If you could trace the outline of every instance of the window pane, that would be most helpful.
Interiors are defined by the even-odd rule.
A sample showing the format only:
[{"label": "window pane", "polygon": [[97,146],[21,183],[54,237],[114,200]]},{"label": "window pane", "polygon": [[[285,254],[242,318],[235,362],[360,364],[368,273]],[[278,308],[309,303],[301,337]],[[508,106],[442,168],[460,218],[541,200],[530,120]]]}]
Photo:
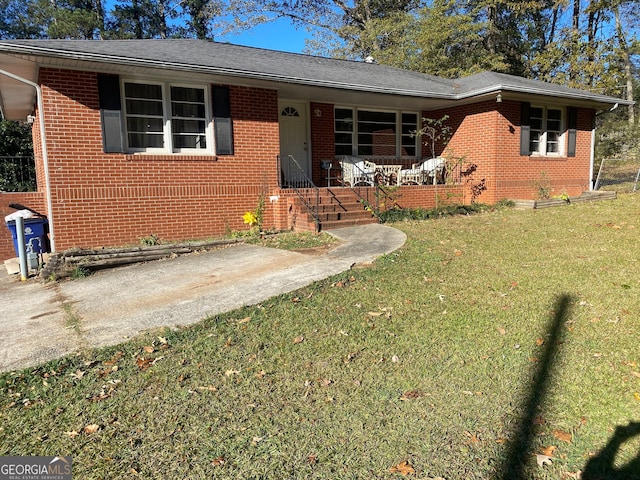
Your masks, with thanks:
[{"label": "window pane", "polygon": [[127,130],[131,132],[156,132],[161,133],[163,130],[164,121],[160,118],[129,117],[127,117]]},{"label": "window pane", "polygon": [[340,144],[346,144],[351,145],[352,139],[352,135],[349,133],[336,133],[335,136],[335,143]]},{"label": "window pane", "polygon": [[182,148],[201,149],[206,148],[206,137],[203,135],[173,135],[173,144],[174,148]]},{"label": "window pane", "polygon": [[373,151],[373,147],[365,145],[359,145],[357,151],[357,155],[360,156],[370,156],[374,155]]},{"label": "window pane", "polygon": [[350,145],[342,145],[336,144],[335,147],[335,155],[339,156],[340,155],[352,155],[352,146]]},{"label": "window pane", "polygon": [[162,87],[159,85],[152,85],[137,83],[125,83],[125,97],[129,98],[150,99],[162,100]]},{"label": "window pane", "polygon": [[164,148],[164,112],[162,98],[162,86],[153,84],[125,83],[124,87],[125,93],[126,123],[128,144],[130,148],[142,149],[151,148]]},{"label": "window pane", "polygon": [[553,109],[548,109],[548,119],[553,120],[561,120],[561,116],[562,111],[561,110]]},{"label": "window pane", "polygon": [[171,97],[172,101],[184,102],[201,103],[205,102],[204,90],[199,88],[172,87],[171,88]]},{"label": "window pane", "polygon": [[174,149],[201,149],[206,148],[206,117],[205,94],[204,89],[199,88],[179,87],[174,87],[171,87],[171,115],[172,143]]},{"label": "window pane", "polygon": [[559,134],[556,132],[548,132],[547,135],[547,153],[559,153]]},{"label": "window pane", "polygon": [[142,100],[126,99],[126,109],[128,115],[144,115],[163,116],[163,106],[161,101],[149,100]]},{"label": "window pane", "polygon": [[195,133],[204,134],[205,130],[205,122],[200,120],[177,120],[173,119],[172,122],[172,130],[174,134],[181,133]]},{"label": "window pane", "polygon": [[353,113],[353,109],[336,108],[334,112],[334,143],[335,155],[353,155],[353,135],[352,135],[354,124]]},{"label": "window pane", "polygon": [[402,123],[401,156],[416,156],[417,137],[415,136],[417,129],[418,119],[418,115],[414,113],[402,113]]},{"label": "window pane", "polygon": [[392,156],[396,155],[396,112],[381,112],[360,110],[358,113],[358,151],[360,155]]},{"label": "window pane", "polygon": [[172,116],[176,117],[199,118],[205,118],[205,104],[190,104],[178,103],[172,102]]},{"label": "window pane", "polygon": [[530,145],[529,150],[532,152],[540,152],[540,141],[541,133],[539,132],[531,131],[530,134]]},{"label": "window pane", "polygon": [[163,135],[153,134],[133,133],[129,133],[128,138],[129,146],[132,148],[164,148],[164,139]]}]

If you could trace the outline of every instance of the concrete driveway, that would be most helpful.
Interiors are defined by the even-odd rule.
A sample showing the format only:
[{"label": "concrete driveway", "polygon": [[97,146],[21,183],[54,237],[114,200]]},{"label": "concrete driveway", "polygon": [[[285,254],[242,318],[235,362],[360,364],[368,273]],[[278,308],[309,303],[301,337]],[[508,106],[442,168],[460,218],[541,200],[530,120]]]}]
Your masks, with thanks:
[{"label": "concrete driveway", "polygon": [[0,272],[0,335],[2,342],[0,353],[0,372],[33,366],[86,348],[118,344],[148,329],[193,324],[208,316],[259,303],[274,296],[301,288],[311,283],[348,270],[355,264],[366,264],[401,247],[407,239],[403,232],[388,226],[372,224],[338,229],[329,232],[341,241],[337,247],[321,255],[301,253],[241,244],[217,250],[101,271],[82,279],[45,284],[32,280],[25,282]]}]

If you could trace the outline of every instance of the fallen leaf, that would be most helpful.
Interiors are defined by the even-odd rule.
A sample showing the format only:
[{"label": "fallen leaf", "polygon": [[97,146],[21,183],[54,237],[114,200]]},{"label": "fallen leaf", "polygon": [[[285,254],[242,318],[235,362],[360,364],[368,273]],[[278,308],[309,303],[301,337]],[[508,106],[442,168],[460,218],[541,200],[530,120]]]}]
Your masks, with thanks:
[{"label": "fallen leaf", "polygon": [[332,383],[333,382],[329,379],[325,379],[327,378],[323,379],[319,382],[321,386],[327,387],[331,385]]},{"label": "fallen leaf", "polygon": [[220,466],[224,465],[225,461],[224,457],[220,456],[222,457],[218,457],[212,460],[211,463],[214,466]]},{"label": "fallen leaf", "polygon": [[384,312],[375,312],[371,311],[367,313],[369,314],[367,315],[374,317],[378,317],[384,314],[382,313]]},{"label": "fallen leaf", "polygon": [[119,351],[114,354],[110,360],[104,362],[104,366],[115,365],[124,355],[123,351]]},{"label": "fallen leaf", "polygon": [[508,441],[504,438],[498,438],[497,440],[496,438],[496,443],[500,444],[504,444]]},{"label": "fallen leaf", "polygon": [[550,465],[552,464],[552,457],[545,455],[540,454],[536,454],[536,460],[539,467],[545,467],[543,466],[547,464]]},{"label": "fallen leaf", "polygon": [[263,439],[263,437],[260,437],[254,436],[252,440],[251,445],[254,446],[261,442]]},{"label": "fallen leaf", "polygon": [[551,457],[556,449],[557,449],[557,446],[551,445],[552,446],[545,447],[541,449],[541,453],[544,455],[549,456]]},{"label": "fallen leaf", "polygon": [[454,252],[455,256],[460,256],[464,253],[463,252],[457,249],[455,249]]},{"label": "fallen leaf", "polygon": [[216,392],[217,390],[217,388],[211,385],[210,385],[206,387],[197,387],[197,390],[203,391],[207,391]]},{"label": "fallen leaf", "polygon": [[307,458],[308,463],[312,465],[316,464],[318,460],[316,459],[318,458],[317,455],[313,454],[309,454]]},{"label": "fallen leaf", "polygon": [[73,438],[80,435],[77,431],[68,431],[63,434],[66,435],[72,438]]},{"label": "fallen leaf", "polygon": [[266,371],[265,370],[261,370],[261,371],[255,374],[255,377],[260,379],[264,377],[266,375]]},{"label": "fallen leaf", "polygon": [[390,468],[391,473],[400,473],[404,476],[415,473],[415,471],[411,464],[407,461],[404,461]]},{"label": "fallen leaf", "polygon": [[632,375],[636,377],[640,378],[640,372],[638,372],[632,371],[631,374]]},{"label": "fallen leaf", "polygon": [[569,443],[573,442],[572,441],[572,434],[559,429],[557,429],[553,431],[553,436],[559,440]]},{"label": "fallen leaf", "polygon": [[161,344],[166,345],[168,344],[168,340],[164,337],[158,337],[158,340]]},{"label": "fallen leaf", "polygon": [[640,401],[640,394],[639,392],[635,392],[634,394],[634,398],[639,401]]},{"label": "fallen leaf", "polygon": [[506,331],[503,327],[498,327],[498,329],[497,329],[500,335],[506,335],[507,332]]},{"label": "fallen leaf", "polygon": [[298,344],[303,342],[305,339],[302,335],[298,335],[300,336],[295,337],[293,341],[294,344]]},{"label": "fallen leaf", "polygon": [[230,376],[235,375],[240,373],[240,371],[231,369],[228,370],[224,372],[226,376]]},{"label": "fallen leaf", "polygon": [[148,369],[153,363],[154,359],[150,358],[146,359],[141,357],[137,359],[136,363],[139,369],[143,371]]},{"label": "fallen leaf", "polygon": [[465,443],[468,445],[474,445],[478,443],[479,441],[478,437],[474,434],[471,433],[467,431],[464,432],[468,439]]},{"label": "fallen leaf", "polygon": [[85,434],[90,435],[88,434],[92,434],[96,432],[100,429],[100,426],[96,424],[93,424],[85,426],[83,430]]},{"label": "fallen leaf", "polygon": [[539,338],[536,341],[536,345],[539,346],[543,345],[545,341],[543,340],[545,339]]},{"label": "fallen leaf", "polygon": [[156,349],[152,346],[144,346],[143,348],[144,352],[149,353],[153,353],[155,350]]},{"label": "fallen leaf", "polygon": [[245,317],[245,318],[238,320],[238,322],[237,323],[241,324],[248,323],[251,319],[251,317]]},{"label": "fallen leaf", "polygon": [[407,391],[402,394],[399,398],[399,399],[404,401],[421,397],[425,395],[423,391],[417,390],[410,390],[412,391]]},{"label": "fallen leaf", "polygon": [[82,378],[85,374],[85,372],[78,369],[75,373],[71,373],[70,376],[75,379],[78,380]]}]

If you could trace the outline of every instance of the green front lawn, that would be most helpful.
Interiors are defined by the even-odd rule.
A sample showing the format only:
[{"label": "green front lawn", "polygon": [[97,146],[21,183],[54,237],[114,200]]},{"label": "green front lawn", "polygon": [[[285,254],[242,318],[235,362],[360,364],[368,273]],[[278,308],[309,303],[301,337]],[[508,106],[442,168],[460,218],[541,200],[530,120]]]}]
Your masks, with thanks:
[{"label": "green front lawn", "polygon": [[640,221],[640,195],[622,195],[618,200],[578,204],[536,211],[503,209],[474,215],[393,224],[407,233],[408,241],[402,249],[378,260],[372,268],[359,268],[301,290],[176,331],[164,330],[116,347],[92,351],[21,372],[0,375],[0,455],[72,455],[75,478],[366,479],[404,478],[489,479],[513,478],[572,479],[588,466],[602,471],[602,478],[639,478],[620,470],[626,461],[640,462],[640,428],[630,428],[632,439],[611,455],[615,465],[607,470],[591,458],[630,422],[640,421]]}]

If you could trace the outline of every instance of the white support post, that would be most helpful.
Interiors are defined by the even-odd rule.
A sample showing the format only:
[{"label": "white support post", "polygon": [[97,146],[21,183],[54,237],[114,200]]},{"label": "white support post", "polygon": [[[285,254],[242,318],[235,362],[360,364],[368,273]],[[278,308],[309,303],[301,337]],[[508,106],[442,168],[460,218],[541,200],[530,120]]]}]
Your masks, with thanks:
[{"label": "white support post", "polygon": [[21,217],[17,217],[15,221],[18,251],[19,257],[20,269],[21,281],[26,281],[28,277],[27,257],[25,240],[24,227],[24,219]]}]

